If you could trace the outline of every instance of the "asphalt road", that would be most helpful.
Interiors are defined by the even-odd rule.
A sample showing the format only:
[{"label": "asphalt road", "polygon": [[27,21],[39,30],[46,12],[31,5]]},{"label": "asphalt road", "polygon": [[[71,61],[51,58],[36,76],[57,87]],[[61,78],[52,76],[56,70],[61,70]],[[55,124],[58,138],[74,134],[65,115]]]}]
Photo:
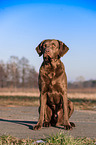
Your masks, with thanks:
[{"label": "asphalt road", "polygon": [[64,130],[63,127],[58,128],[54,127],[44,128],[44,127],[40,130],[39,131],[35,131],[33,130],[33,126],[37,123],[38,119],[38,107],[0,107],[0,136],[5,135],[10,135],[19,138],[25,138],[40,139],[48,137],[50,135],[55,134],[61,131],[65,133],[69,134],[75,137],[87,137],[96,138],[96,111],[77,111],[75,110],[71,118],[70,117],[70,121],[74,122],[76,125],[76,126],[73,130],[69,131]]}]

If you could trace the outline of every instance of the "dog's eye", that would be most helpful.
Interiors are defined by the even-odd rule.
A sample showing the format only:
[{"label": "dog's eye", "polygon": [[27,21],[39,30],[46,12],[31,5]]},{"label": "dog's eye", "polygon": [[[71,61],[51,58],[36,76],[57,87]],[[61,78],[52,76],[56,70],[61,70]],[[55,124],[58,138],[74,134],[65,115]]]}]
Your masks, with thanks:
[{"label": "dog's eye", "polygon": [[53,43],[52,42],[52,47],[56,47],[57,46]]},{"label": "dog's eye", "polygon": [[47,46],[48,45],[44,44],[43,47],[46,48]]}]

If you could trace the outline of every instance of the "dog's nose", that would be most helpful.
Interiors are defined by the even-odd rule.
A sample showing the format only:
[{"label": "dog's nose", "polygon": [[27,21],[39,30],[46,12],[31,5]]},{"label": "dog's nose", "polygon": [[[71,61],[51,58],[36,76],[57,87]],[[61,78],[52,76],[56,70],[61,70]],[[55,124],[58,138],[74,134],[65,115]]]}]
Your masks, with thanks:
[{"label": "dog's nose", "polygon": [[48,52],[49,51],[46,47],[45,51]]},{"label": "dog's nose", "polygon": [[47,49],[45,49],[45,53],[49,53],[49,50]]}]

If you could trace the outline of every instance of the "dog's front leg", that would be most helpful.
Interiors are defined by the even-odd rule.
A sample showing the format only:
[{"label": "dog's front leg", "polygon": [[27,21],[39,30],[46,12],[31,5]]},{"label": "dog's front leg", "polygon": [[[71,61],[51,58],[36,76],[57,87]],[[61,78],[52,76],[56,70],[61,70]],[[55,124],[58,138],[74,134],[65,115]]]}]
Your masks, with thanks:
[{"label": "dog's front leg", "polygon": [[37,130],[38,130],[42,127],[44,119],[44,111],[46,108],[45,109],[46,105],[46,94],[42,94],[41,92],[40,99],[40,110],[39,119],[37,125],[33,127],[35,128],[32,129]]}]

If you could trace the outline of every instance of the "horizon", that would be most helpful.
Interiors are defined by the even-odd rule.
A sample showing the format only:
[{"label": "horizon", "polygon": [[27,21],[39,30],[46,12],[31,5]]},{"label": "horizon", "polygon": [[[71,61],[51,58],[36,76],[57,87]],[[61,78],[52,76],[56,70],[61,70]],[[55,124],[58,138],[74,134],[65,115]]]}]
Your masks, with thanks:
[{"label": "horizon", "polygon": [[62,41],[69,47],[69,51],[61,59],[64,64],[67,76],[68,81],[75,81],[78,77],[82,76],[86,80],[96,80],[96,63],[95,65],[96,59],[96,22],[96,2],[93,0],[82,0],[77,2],[76,0],[71,1],[69,0],[61,1],[63,0],[55,1],[50,1],[50,0],[45,2],[44,0],[39,1],[25,0],[18,0],[14,1],[10,0],[8,2],[0,1],[0,60],[3,60],[5,62],[12,56],[16,56],[20,58],[24,57],[28,59],[31,65],[35,67],[35,68],[38,73],[42,62],[42,57],[39,57],[35,50],[36,46],[44,39],[58,39]]}]

